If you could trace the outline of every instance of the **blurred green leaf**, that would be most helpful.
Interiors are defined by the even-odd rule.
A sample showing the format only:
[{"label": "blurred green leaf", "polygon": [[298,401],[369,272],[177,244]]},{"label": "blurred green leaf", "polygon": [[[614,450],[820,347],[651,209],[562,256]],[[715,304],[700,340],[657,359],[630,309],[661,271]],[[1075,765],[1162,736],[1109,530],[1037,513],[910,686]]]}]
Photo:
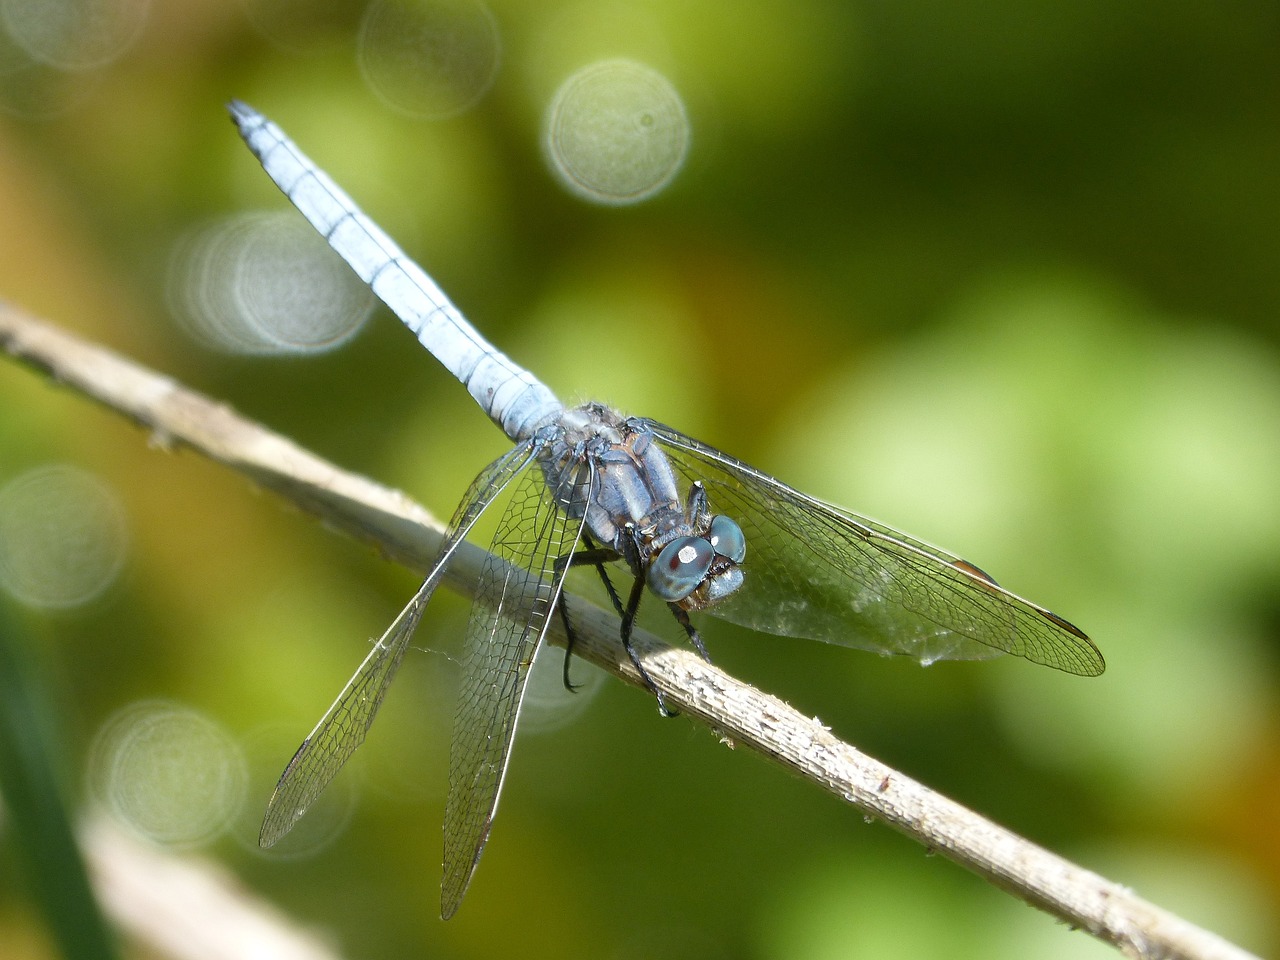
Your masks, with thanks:
[{"label": "blurred green leaf", "polygon": [[0,596],[0,784],[9,820],[7,833],[23,863],[31,891],[65,957],[71,960],[109,960],[119,956],[92,892],[64,801],[58,763],[59,740],[46,696],[26,647],[31,642],[5,600]]}]

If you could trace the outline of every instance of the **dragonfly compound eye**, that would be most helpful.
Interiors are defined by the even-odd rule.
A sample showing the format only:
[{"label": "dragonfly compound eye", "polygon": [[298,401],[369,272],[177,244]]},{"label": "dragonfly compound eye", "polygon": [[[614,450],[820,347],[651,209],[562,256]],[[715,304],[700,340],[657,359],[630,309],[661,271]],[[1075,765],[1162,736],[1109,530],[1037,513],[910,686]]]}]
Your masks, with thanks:
[{"label": "dragonfly compound eye", "polygon": [[699,537],[681,537],[666,545],[650,565],[647,574],[647,581],[650,588],[658,597],[668,602],[677,602],[689,596],[706,578],[716,553],[709,540]]},{"label": "dragonfly compound eye", "polygon": [[738,564],[742,563],[745,558],[746,548],[745,537],[739,525],[729,517],[724,515],[717,515],[712,519],[708,533],[708,538],[716,554]]}]

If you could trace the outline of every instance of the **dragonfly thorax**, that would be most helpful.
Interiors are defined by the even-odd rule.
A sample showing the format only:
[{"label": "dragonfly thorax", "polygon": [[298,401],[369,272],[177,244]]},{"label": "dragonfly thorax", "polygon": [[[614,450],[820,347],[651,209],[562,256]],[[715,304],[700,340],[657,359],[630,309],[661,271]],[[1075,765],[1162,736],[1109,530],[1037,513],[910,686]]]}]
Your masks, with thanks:
[{"label": "dragonfly thorax", "polygon": [[545,477],[567,514],[585,518],[586,533],[597,545],[612,550],[661,599],[689,610],[705,609],[737,590],[743,581],[742,562],[745,555],[745,539],[738,524],[727,516],[712,514],[704,487],[695,481],[683,497],[675,471],[652,431],[640,420],[626,418],[602,404],[592,403],[564,411],[548,433],[543,460]]}]

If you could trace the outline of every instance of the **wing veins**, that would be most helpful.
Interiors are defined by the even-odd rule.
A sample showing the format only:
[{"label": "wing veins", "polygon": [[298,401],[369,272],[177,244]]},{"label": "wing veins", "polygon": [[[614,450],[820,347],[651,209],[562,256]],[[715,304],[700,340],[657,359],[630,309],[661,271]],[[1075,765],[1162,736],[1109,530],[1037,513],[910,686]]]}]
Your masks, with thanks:
[{"label": "wing veins", "polygon": [[521,444],[484,469],[473,482],[455,514],[438,557],[419,589],[377,642],[287,765],[269,799],[259,837],[259,846],[270,847],[286,835],[312,805],[363,741],[399,666],[409,642],[434,591],[454,554],[487,506],[532,461],[532,444]]},{"label": "wing veins", "polygon": [[[557,566],[557,558],[574,550],[585,526],[585,517],[571,517],[567,495],[549,490],[540,476],[531,469],[515,492],[495,535],[469,625],[463,680],[451,749],[450,780],[444,827],[444,872],[441,897],[442,916],[449,919],[460,905],[488,839],[506,776],[530,667],[552,621],[552,614],[561,596],[569,565]],[[594,472],[588,462],[582,468],[589,471],[588,497],[594,484]],[[532,496],[533,516],[520,515],[527,510]]]},{"label": "wing veins", "polygon": [[[765,553],[775,549],[790,562],[785,573],[776,568],[763,576],[818,599],[817,587],[847,581],[864,588],[859,597],[868,605],[882,601],[907,611],[919,623],[935,630],[902,630],[900,636],[843,638],[813,628],[780,631],[886,652],[910,652],[924,659],[983,656],[982,649],[948,642],[945,633],[990,648],[992,654],[1005,651],[1073,674],[1098,675],[1104,668],[1102,657],[1088,637],[1068,622],[989,579],[959,557],[879,523],[835,507],[795,489],[730,456],[655,422],[647,421],[689,480],[703,480],[716,496],[715,509],[728,513],[735,504],[747,515],[769,517],[763,529]],[[710,612],[758,629],[770,629],[764,612],[736,616],[730,601]],[[779,532],[799,530],[820,541],[818,549],[803,552],[786,546]],[[845,618],[848,629],[858,629],[857,617],[884,619],[886,615],[857,609],[857,598],[848,602],[853,611],[830,610],[830,620]],[[744,591],[750,588],[753,545],[749,543]],[[803,581],[797,570],[809,572],[816,580]]]}]

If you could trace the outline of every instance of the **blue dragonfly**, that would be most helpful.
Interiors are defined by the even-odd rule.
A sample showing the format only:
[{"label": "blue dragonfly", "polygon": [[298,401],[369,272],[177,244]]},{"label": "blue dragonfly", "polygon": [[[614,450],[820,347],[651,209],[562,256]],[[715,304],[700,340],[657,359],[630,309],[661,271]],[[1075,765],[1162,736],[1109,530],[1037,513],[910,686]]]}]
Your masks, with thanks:
[{"label": "blue dragonfly", "polygon": [[[476,591],[464,646],[462,678],[452,737],[444,829],[442,917],[452,917],[463,899],[492,827],[531,663],[557,614],[574,636],[560,600],[569,568],[586,565],[597,569],[620,619],[620,639],[664,712],[666,702],[629,641],[646,590],[667,606],[700,654],[707,654],[689,614],[704,611],[750,629],[916,658],[925,664],[944,659],[984,659],[1006,653],[1076,675],[1097,676],[1106,668],[1101,653],[1085,633],[1061,617],[1004,589],[977,566],[894,529],[813,498],[724,453],[654,420],[623,415],[598,402],[567,408],[536,377],[493,347],[469,324],[433,280],[273,123],[242,102],[229,105],[241,135],[275,183],[336,251],[467,390],[515,446],[480,472],[456,509],[439,554],[420,588],[376,644],[286,767],[270,799],[259,840],[270,847],[291,829],[363,741],[442,574],[483,512],[500,498],[506,502]],[[616,591],[607,571],[621,567],[631,579],[630,590]]]}]

